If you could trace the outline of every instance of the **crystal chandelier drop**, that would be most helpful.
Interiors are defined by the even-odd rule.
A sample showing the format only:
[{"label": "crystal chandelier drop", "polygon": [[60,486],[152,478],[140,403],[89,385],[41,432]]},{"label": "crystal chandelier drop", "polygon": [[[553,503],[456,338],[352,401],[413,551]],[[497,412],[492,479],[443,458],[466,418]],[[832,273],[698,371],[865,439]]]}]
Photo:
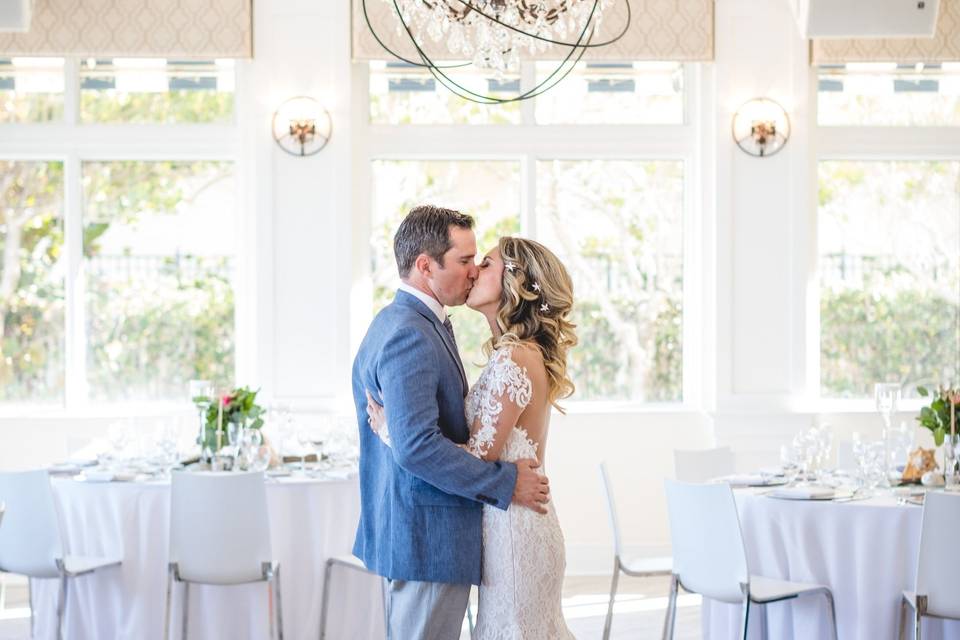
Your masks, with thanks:
[{"label": "crystal chandelier drop", "polygon": [[[624,35],[630,23],[630,3],[626,0],[626,21],[619,33],[606,41],[593,42],[604,13],[616,0],[384,0],[396,11],[398,32],[407,37],[415,49],[419,60],[410,60],[390,49],[377,34],[367,14],[366,0],[362,0],[364,17],[375,39],[392,55],[415,66],[424,67],[447,88],[464,99],[486,104],[496,104],[532,98],[551,88],[569,74],[587,50],[612,44]],[[475,93],[452,79],[446,70],[470,65],[491,72],[498,77],[519,69],[521,54],[536,56],[554,45],[564,48],[565,56],[555,70],[533,88],[513,98],[503,98]],[[464,64],[436,65],[429,53],[441,47],[446,49],[445,57],[471,61]]]}]

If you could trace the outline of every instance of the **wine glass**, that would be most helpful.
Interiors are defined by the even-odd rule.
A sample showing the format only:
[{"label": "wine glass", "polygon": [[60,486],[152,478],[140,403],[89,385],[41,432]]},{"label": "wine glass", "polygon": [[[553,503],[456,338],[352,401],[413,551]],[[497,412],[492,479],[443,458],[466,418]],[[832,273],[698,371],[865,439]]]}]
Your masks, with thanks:
[{"label": "wine glass", "polygon": [[202,450],[204,447],[206,435],[206,416],[209,409],[213,402],[215,394],[215,390],[212,382],[208,380],[193,379],[188,382],[188,391],[190,399],[198,409],[199,427],[197,442]]},{"label": "wine glass", "polygon": [[897,383],[876,383],[875,388],[875,399],[876,407],[883,420],[882,442],[883,446],[883,462],[885,473],[884,486],[890,486],[889,477],[892,465],[891,461],[890,438],[891,420],[892,416],[897,410],[901,395],[901,385]]}]

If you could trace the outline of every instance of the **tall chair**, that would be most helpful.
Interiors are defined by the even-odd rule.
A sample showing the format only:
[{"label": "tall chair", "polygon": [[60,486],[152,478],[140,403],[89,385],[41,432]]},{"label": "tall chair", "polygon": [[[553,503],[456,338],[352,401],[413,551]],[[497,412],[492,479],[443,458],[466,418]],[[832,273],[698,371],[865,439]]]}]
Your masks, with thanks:
[{"label": "tall chair", "polygon": [[[764,605],[793,599],[801,596],[822,595],[826,597],[834,640],[837,636],[834,603],[831,590],[823,585],[792,582],[749,574],[738,514],[731,488],[726,484],[690,484],[667,480],[665,484],[669,515],[673,556],[673,574],[663,632],[663,640],[673,640],[678,590],[681,586],[686,591],[724,602],[742,604],[742,623],[739,637],[746,640],[750,614],[754,605]],[[767,636],[765,614],[763,636]]]},{"label": "tall chair", "polygon": [[642,577],[667,576],[671,575],[672,558],[668,557],[638,558],[624,557],[614,494],[605,461],[599,465],[601,477],[614,544],[614,563],[608,607],[603,634],[603,640],[608,640],[611,629],[614,604],[621,572],[632,577]]},{"label": "tall chair", "polygon": [[901,603],[899,638],[903,640],[908,606],[913,609],[916,640],[921,640],[921,626],[923,617],[933,617],[958,620],[960,616],[960,601],[956,593],[956,581],[960,571],[960,555],[954,552],[957,533],[960,529],[960,497],[936,492],[928,492],[925,497],[922,520],[915,587],[913,591],[903,591]]},{"label": "tall chair", "polygon": [[735,457],[730,447],[718,447],[718,448],[695,450],[674,450],[675,479],[682,482],[702,483],[721,476],[733,474],[735,466]]},{"label": "tall chair", "polygon": [[[283,639],[280,567],[273,559],[263,472],[237,473],[201,473],[177,472],[172,475],[170,523],[170,550],[166,596],[164,640],[169,638],[171,600],[174,583],[182,584],[181,638],[187,639],[189,604],[189,589],[191,584],[226,585],[266,582],[268,587],[269,637],[274,638],[275,625],[279,640]],[[274,589],[276,593],[276,605],[274,609]]]},{"label": "tall chair", "polygon": [[[333,568],[337,566],[370,576],[378,581],[381,589],[381,596],[384,606],[384,619],[385,629],[388,622],[386,618],[386,593],[384,580],[366,569],[362,561],[351,555],[333,557],[329,558],[325,564],[324,581],[321,609],[320,626],[320,640],[326,640],[328,610],[330,594],[332,589]],[[468,615],[472,616],[468,605]],[[471,636],[472,634],[472,623],[471,625]]]},{"label": "tall chair", "polygon": [[[57,607],[57,638],[64,638],[63,622],[69,595],[68,589],[71,579],[121,564],[121,553],[112,553],[99,557],[73,555],[66,552],[48,472],[44,470],[33,471],[0,473],[0,498],[5,504],[3,520],[0,530],[0,571],[28,576],[28,582],[35,578],[59,580]],[[33,637],[35,618],[31,599],[31,611],[30,630]]]}]

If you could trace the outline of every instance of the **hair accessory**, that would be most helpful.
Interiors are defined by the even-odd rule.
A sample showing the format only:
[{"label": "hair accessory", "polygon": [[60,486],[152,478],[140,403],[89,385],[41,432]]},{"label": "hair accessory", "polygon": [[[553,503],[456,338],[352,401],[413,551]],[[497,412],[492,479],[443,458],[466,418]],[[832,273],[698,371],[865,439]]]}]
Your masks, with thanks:
[{"label": "hair accessory", "polygon": [[541,291],[541,287],[538,282],[534,282],[532,285],[532,289],[537,292],[539,292]]},{"label": "hair accessory", "polygon": [[506,261],[505,263],[505,267],[508,271],[512,272],[518,267],[515,263],[510,261]]},{"label": "hair accessory", "polygon": [[540,311],[543,312],[549,312],[550,308],[548,304],[544,303],[540,305]]}]

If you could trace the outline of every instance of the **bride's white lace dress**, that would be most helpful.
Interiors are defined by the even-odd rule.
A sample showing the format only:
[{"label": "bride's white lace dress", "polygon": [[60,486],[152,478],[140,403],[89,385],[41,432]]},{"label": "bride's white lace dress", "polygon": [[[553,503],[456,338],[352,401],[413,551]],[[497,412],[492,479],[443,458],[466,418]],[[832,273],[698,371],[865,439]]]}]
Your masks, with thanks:
[{"label": "bride's white lace dress", "polygon": [[[515,505],[505,511],[487,506],[483,507],[482,583],[479,590],[479,606],[475,638],[479,640],[563,640],[574,639],[563,618],[561,599],[565,562],[564,540],[552,502],[546,505],[548,513],[544,515]],[[511,358],[512,348],[504,345],[495,351],[466,399],[466,416],[472,432],[467,449],[478,457],[484,455],[493,444],[497,422],[506,402],[514,403],[522,409],[532,401],[532,383],[525,370]],[[526,458],[537,458],[539,443],[531,441],[522,425],[517,424],[509,435],[499,455],[501,461],[515,461]]]}]

